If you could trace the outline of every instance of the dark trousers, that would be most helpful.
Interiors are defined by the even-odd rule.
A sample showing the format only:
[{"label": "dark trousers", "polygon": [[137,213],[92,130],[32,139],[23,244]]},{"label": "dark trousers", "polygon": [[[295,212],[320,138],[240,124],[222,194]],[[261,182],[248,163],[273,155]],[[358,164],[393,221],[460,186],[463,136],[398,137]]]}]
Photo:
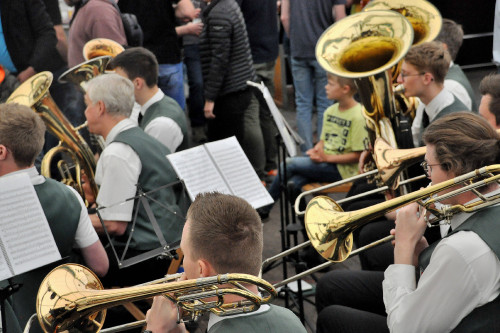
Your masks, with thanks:
[{"label": "dark trousers", "polygon": [[192,127],[204,126],[206,122],[203,109],[204,107],[203,79],[202,74],[201,63],[199,53],[199,44],[184,45],[184,63],[186,67],[189,89],[189,96],[188,100],[189,116],[190,122]]},{"label": "dark trousers", "polygon": [[336,270],[328,272],[319,281],[316,288],[316,305],[318,313],[317,330],[318,333],[329,332],[388,332],[382,288],[383,272],[367,271],[353,271]]},{"label": "dark trousers", "polygon": [[252,93],[249,89],[234,92],[217,97],[215,100],[214,110],[215,118],[208,121],[208,141],[215,141],[227,138],[235,135],[241,145],[244,139],[244,113],[250,104]]}]

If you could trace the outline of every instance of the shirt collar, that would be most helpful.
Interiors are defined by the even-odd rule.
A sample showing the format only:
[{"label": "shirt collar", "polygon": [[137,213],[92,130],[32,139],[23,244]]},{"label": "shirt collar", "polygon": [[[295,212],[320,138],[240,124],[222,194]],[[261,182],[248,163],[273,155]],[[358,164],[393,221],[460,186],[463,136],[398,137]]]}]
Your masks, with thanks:
[{"label": "shirt collar", "polygon": [[140,113],[144,116],[148,108],[153,104],[161,100],[164,96],[164,94],[161,89],[157,89],[159,90],[145,103],[141,106],[141,108]]},{"label": "shirt collar", "polygon": [[30,178],[32,185],[37,185],[41,184],[45,182],[45,177],[41,176],[37,170],[35,166],[24,169],[23,169],[9,173],[1,177],[11,176],[12,175],[27,173]]},{"label": "shirt collar", "polygon": [[442,89],[440,93],[433,98],[428,104],[423,107],[425,107],[425,111],[429,117],[429,120],[432,122],[439,113],[442,110],[446,107],[452,104],[454,100],[454,97],[452,93],[445,89]]},{"label": "shirt collar", "polygon": [[126,118],[117,123],[111,130],[108,134],[105,141],[105,145],[108,146],[109,144],[113,142],[113,141],[119,133],[126,130],[137,126],[131,119],[127,118]]}]

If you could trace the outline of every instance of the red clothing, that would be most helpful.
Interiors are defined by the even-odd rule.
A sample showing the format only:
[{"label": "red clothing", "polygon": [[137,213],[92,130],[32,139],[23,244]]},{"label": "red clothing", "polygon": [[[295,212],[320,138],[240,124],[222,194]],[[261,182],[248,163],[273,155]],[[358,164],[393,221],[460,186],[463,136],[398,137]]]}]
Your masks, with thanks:
[{"label": "red clothing", "polygon": [[71,68],[83,62],[84,58],[82,52],[85,43],[95,38],[107,38],[115,41],[122,45],[127,45],[126,37],[120,14],[118,12],[108,0],[89,0],[86,4],[79,9],[70,27],[68,42],[68,67]]}]

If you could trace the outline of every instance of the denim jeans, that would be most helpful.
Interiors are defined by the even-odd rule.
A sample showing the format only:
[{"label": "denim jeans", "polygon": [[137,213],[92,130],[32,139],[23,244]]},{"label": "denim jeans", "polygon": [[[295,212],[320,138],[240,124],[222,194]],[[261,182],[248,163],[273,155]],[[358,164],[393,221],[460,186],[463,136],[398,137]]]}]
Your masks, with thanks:
[{"label": "denim jeans", "polygon": [[204,126],[206,122],[203,109],[204,105],[203,79],[202,74],[201,63],[199,53],[199,44],[184,45],[184,63],[186,67],[187,76],[189,88],[189,96],[188,100],[189,116],[190,122],[192,127]]},{"label": "denim jeans", "polygon": [[183,69],[183,65],[181,61],[180,63],[176,64],[160,64],[159,68],[158,87],[162,90],[164,94],[176,100],[182,109],[185,110],[185,97],[184,92]]},{"label": "denim jeans", "polygon": [[323,118],[323,114],[326,109],[333,104],[333,101],[329,101],[326,96],[325,87],[327,83],[327,78],[325,70],[319,64],[315,59],[304,59],[292,57],[291,59],[293,80],[294,84],[297,115],[296,116],[298,130],[298,134],[304,139],[305,143],[301,145],[301,151],[304,153],[309,149],[313,147],[313,138],[312,115],[314,102],[316,102],[317,118],[317,131],[318,139],[321,134]]},{"label": "denim jeans", "polygon": [[[337,165],[333,163],[315,163],[307,156],[298,156],[291,158],[287,158],[286,163],[286,173],[288,182],[292,181],[294,183],[294,187],[292,195],[292,199],[295,200],[295,198],[301,191],[302,186],[308,183],[317,181],[326,182],[334,182],[342,179],[339,172],[338,173]],[[269,192],[272,198],[276,201],[280,195],[280,178],[283,173],[283,164],[280,164],[279,173],[274,179],[269,189]]]}]

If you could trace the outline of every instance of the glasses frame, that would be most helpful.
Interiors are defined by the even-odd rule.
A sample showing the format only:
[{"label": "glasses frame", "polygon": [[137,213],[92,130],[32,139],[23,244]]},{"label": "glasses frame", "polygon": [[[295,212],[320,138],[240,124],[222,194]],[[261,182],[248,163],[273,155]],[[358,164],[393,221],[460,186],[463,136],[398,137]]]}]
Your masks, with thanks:
[{"label": "glasses frame", "polygon": [[425,75],[426,73],[427,72],[422,72],[414,74],[407,74],[400,72],[400,74],[403,80],[404,81],[406,77],[417,76]]},{"label": "glasses frame", "polygon": [[428,162],[426,161],[424,161],[420,163],[420,166],[423,168],[425,176],[429,178],[431,177],[432,169],[433,166],[438,166],[442,165],[440,163],[436,164],[428,164]]}]

